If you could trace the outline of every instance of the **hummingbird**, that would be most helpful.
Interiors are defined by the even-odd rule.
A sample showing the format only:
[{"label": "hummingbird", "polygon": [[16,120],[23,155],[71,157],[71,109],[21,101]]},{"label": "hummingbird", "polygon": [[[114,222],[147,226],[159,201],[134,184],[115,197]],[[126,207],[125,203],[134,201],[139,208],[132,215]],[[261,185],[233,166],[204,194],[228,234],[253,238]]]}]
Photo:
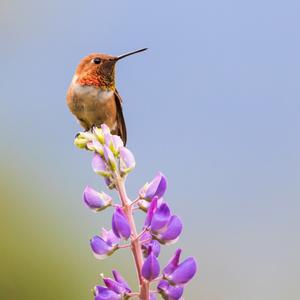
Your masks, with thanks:
[{"label": "hummingbird", "polygon": [[147,50],[147,48],[143,48],[132,52],[129,52],[119,56],[114,56],[101,53],[93,53],[83,58],[78,65],[67,92],[67,104],[70,110],[78,120],[81,126],[87,131],[93,128],[94,126],[99,127],[104,123],[109,127],[112,133],[120,136],[126,146],[127,138],[126,126],[123,114],[122,105],[122,100],[116,88],[115,79],[115,68],[116,62],[128,56]]}]

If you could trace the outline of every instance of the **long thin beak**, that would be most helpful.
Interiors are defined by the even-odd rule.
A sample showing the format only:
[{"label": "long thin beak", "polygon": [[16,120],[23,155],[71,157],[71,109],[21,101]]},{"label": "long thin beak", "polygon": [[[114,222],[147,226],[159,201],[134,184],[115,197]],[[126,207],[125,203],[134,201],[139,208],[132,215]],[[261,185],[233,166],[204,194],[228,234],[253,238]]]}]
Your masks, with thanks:
[{"label": "long thin beak", "polygon": [[148,49],[149,48],[143,48],[132,52],[126,53],[117,57],[117,60],[119,60],[131,55],[141,52],[142,52]]}]

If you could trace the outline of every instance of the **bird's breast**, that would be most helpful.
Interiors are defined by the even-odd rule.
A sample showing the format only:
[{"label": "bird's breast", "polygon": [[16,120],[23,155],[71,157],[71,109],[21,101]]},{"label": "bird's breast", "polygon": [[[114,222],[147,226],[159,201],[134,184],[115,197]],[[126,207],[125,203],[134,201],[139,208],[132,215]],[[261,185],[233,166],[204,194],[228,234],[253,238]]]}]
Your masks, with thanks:
[{"label": "bird's breast", "polygon": [[85,101],[96,101],[96,102],[105,104],[106,102],[110,100],[114,93],[114,91],[112,90],[105,90],[98,87],[90,86],[86,85],[74,84],[73,86],[73,90],[74,96]]}]

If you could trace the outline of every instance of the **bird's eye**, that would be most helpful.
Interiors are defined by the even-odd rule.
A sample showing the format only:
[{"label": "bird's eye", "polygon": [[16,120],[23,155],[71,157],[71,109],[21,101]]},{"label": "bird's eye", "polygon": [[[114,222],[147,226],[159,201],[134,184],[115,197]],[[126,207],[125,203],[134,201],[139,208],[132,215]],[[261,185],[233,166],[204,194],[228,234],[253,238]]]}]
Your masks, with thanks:
[{"label": "bird's eye", "polygon": [[101,58],[97,57],[93,59],[93,63],[98,64],[102,63],[101,62]]}]

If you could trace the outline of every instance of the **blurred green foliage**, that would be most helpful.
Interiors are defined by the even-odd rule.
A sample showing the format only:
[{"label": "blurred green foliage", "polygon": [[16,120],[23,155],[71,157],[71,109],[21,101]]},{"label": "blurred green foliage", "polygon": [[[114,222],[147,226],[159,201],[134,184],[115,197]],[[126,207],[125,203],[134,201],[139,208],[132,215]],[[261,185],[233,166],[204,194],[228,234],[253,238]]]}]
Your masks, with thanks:
[{"label": "blurred green foliage", "polygon": [[123,272],[128,276],[126,270],[128,266],[121,262],[128,262],[127,253],[123,252],[117,256],[115,260],[98,261],[93,258],[88,247],[88,239],[74,239],[64,219],[57,218],[55,211],[47,211],[44,203],[50,201],[53,195],[50,190],[44,190],[36,183],[36,179],[28,177],[24,179],[18,176],[17,172],[4,167],[1,172],[0,186],[1,190],[1,221],[0,232],[1,236],[0,257],[1,270],[0,275],[0,299],[15,300],[19,299],[26,300],[40,299],[49,300],[57,300],[70,299],[75,300],[92,299],[91,289],[99,279],[99,274],[103,272],[108,276],[113,266],[120,265],[124,264]]}]

